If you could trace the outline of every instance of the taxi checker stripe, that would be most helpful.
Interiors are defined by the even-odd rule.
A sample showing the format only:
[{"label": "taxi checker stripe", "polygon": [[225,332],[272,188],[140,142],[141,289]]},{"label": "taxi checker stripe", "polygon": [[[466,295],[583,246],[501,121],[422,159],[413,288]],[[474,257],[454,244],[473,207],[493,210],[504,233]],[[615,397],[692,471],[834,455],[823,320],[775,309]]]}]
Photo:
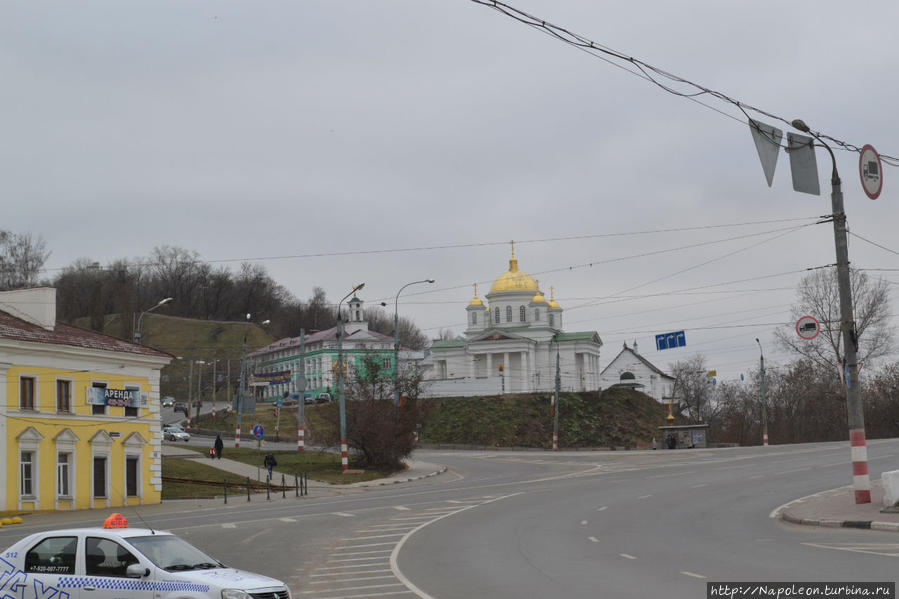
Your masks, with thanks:
[{"label": "taxi checker stripe", "polygon": [[188,582],[172,581],[155,582],[103,577],[61,577],[56,585],[60,588],[82,588],[86,586],[94,586],[101,589],[120,590],[176,591],[209,592],[209,585],[202,585]]}]

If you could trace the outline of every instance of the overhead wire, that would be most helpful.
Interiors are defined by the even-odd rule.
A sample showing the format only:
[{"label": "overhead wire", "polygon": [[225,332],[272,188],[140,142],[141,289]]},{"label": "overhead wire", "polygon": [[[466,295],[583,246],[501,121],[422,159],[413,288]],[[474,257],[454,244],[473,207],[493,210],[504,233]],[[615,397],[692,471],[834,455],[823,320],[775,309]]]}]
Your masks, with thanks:
[{"label": "overhead wire", "polygon": [[[731,119],[743,123],[740,119],[711,105],[698,100],[698,96],[709,96],[737,108],[751,122],[747,110],[775,120],[792,127],[792,121],[780,116],[727,95],[722,92],[709,88],[611,48],[572,31],[525,12],[499,0],[470,0],[476,4],[485,6],[571,46],[640,78],[648,81],[670,94],[690,100]],[[840,149],[856,153],[862,151],[859,146],[816,131],[811,135],[832,141]],[[899,158],[885,154],[880,154],[881,160],[890,166],[899,166]],[[661,82],[660,77],[689,88],[689,92],[681,91]],[[629,69],[620,63],[632,65],[637,71]]]}]

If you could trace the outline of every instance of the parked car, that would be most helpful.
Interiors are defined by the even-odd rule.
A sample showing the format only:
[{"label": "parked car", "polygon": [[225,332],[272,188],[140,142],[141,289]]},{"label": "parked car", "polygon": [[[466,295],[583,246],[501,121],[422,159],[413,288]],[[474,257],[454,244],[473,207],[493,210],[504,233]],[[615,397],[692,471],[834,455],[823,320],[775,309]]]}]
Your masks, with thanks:
[{"label": "parked car", "polygon": [[185,442],[190,440],[190,435],[179,426],[167,426],[163,428],[163,436],[165,440],[174,441],[181,441]]},{"label": "parked car", "polygon": [[167,396],[162,398],[161,403],[162,407],[173,407],[175,402],[173,397],[169,396]]},{"label": "parked car", "polygon": [[119,514],[113,514],[101,528],[58,529],[35,533],[25,537],[1,553],[12,582],[10,590],[16,597],[136,597],[151,596],[163,599],[190,597],[198,599],[245,599],[250,598],[291,599],[290,591],[283,581],[229,567],[178,537],[166,531],[127,527],[127,521]]},{"label": "parked car", "polygon": [[332,400],[331,395],[327,393],[321,393],[316,399],[316,403],[330,403]]}]

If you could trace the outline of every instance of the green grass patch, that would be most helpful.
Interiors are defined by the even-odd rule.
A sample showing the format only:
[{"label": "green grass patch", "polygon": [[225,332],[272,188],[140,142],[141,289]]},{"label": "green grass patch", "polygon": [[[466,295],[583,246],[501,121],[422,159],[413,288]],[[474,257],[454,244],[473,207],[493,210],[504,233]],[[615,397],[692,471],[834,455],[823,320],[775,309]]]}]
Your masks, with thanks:
[{"label": "green grass patch", "polygon": [[238,475],[229,473],[212,467],[195,459],[187,458],[174,458],[168,457],[163,459],[162,468],[162,476],[212,482],[217,482],[218,486],[163,480],[162,488],[162,499],[182,499],[215,497],[223,495],[223,481],[227,480],[229,487],[229,496],[232,492],[239,493],[242,485],[246,484],[246,479]]},{"label": "green grass patch", "polygon": [[[293,484],[293,476],[304,473],[311,479],[336,484],[346,484],[355,482],[376,480],[384,477],[389,473],[384,473],[368,470],[360,474],[343,474],[341,468],[340,457],[334,454],[315,451],[298,452],[294,450],[281,450],[255,449],[242,447],[237,449],[233,448],[227,449],[223,452],[223,457],[251,465],[262,467],[265,454],[272,453],[275,457],[278,464],[275,470],[288,475],[287,484]],[[280,478],[276,473],[275,482],[280,484]]]}]

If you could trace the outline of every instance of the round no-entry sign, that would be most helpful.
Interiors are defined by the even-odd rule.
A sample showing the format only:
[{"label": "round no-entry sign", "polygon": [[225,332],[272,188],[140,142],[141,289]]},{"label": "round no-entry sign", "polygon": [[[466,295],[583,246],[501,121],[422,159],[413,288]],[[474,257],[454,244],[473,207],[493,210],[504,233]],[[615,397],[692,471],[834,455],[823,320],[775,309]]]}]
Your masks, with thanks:
[{"label": "round no-entry sign", "polygon": [[800,318],[796,324],[796,333],[802,338],[808,340],[814,339],[820,332],[820,322],[812,316],[807,315]]},{"label": "round no-entry sign", "polygon": [[257,439],[261,439],[264,434],[264,427],[260,424],[256,424],[252,429],[253,436]]},{"label": "round no-entry sign", "polygon": [[883,176],[881,159],[875,149],[870,145],[864,145],[860,153],[860,157],[859,170],[863,189],[870,199],[877,199],[881,192],[883,184]]}]

